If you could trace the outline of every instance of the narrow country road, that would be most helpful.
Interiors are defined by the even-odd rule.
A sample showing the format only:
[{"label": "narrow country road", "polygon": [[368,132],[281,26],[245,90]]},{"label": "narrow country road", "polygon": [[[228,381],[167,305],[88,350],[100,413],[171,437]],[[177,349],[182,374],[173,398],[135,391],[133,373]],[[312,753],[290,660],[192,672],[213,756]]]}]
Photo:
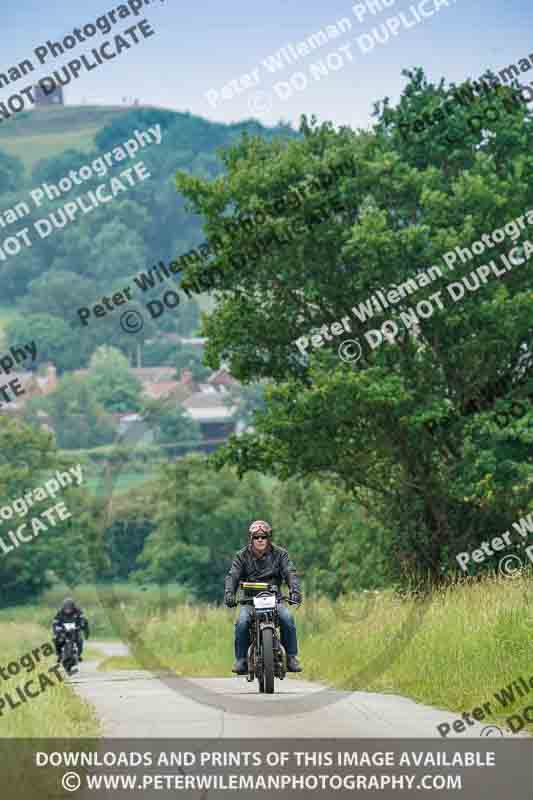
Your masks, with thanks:
[{"label": "narrow country road", "polygon": [[[250,683],[239,677],[202,678],[185,680],[169,675],[156,675],[146,671],[128,671],[98,672],[96,660],[82,663],[80,674],[72,677],[70,682],[81,696],[93,705],[102,722],[104,737],[188,738],[291,737],[341,738],[348,737],[381,738],[440,737],[436,725],[446,722],[451,723],[461,716],[418,704],[411,700],[395,695],[329,690],[324,686],[299,679],[276,680],[276,693],[272,695],[259,695],[256,682]],[[119,642],[90,642],[106,656],[127,654],[127,647]],[[479,737],[487,722],[469,726],[458,738]]]}]

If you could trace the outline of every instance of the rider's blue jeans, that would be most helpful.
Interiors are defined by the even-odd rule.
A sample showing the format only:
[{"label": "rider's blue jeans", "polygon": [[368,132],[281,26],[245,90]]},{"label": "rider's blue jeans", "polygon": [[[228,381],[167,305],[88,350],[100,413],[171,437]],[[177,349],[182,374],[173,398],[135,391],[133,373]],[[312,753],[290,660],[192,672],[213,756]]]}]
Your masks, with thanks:
[{"label": "rider's blue jeans", "polygon": [[[296,628],[293,617],[285,606],[278,604],[277,609],[280,623],[281,641],[286,651],[288,656],[296,656],[298,651]],[[250,644],[249,629],[249,616],[252,610],[250,606],[242,606],[240,610],[240,614],[235,627],[235,653],[236,659],[247,659],[248,648]]]}]

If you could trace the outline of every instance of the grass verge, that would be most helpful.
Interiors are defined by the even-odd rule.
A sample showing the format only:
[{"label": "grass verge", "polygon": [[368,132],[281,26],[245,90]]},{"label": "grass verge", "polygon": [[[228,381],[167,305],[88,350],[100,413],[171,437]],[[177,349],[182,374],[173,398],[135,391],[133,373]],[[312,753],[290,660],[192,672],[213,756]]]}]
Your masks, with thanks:
[{"label": "grass verge", "polygon": [[[44,657],[41,653],[39,660],[32,659],[34,666],[28,661],[29,667],[22,666],[17,674],[2,682],[2,697],[5,701],[0,718],[0,738],[70,737],[95,736],[99,735],[99,724],[91,706],[80,698],[74,691],[48,670],[55,664],[55,656]],[[20,664],[20,659],[51,640],[50,633],[41,626],[28,624],[23,625],[0,623],[0,639],[2,643],[1,663],[5,669],[12,661]],[[23,689],[31,679],[33,683],[30,688],[35,697],[22,701],[16,690],[18,686],[25,697]],[[46,676],[47,680],[41,691],[40,675]],[[11,698],[11,706],[5,698],[7,693]],[[64,680],[64,671],[60,675]]]},{"label": "grass verge", "polygon": [[[39,740],[50,738],[62,740],[62,749],[79,750],[78,737],[97,737],[100,733],[100,726],[92,707],[64,683],[64,670],[50,673],[49,668],[55,665],[55,656],[43,656],[43,646],[51,640],[48,631],[43,627],[33,624],[0,623],[0,640],[3,644],[0,664],[5,671],[10,664],[11,671],[15,671],[14,663],[22,666],[17,674],[1,680],[1,700],[5,702],[0,711],[0,744],[2,755],[2,775],[3,797],[15,797],[9,790],[16,785],[16,797],[20,800],[34,800],[37,796],[42,800],[53,800],[58,797],[58,779],[57,770],[41,769],[36,766],[36,751],[48,748],[44,745],[39,746]],[[24,690],[26,686],[34,696],[29,698]],[[38,661],[32,651],[40,649]],[[6,699],[9,693],[11,703]],[[19,664],[24,658],[24,665]]]}]

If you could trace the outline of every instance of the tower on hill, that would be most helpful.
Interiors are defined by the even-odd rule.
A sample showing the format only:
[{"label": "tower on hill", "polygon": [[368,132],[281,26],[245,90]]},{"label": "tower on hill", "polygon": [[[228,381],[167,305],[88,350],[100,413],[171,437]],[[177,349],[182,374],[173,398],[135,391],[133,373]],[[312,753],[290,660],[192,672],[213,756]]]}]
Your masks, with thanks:
[{"label": "tower on hill", "polygon": [[41,86],[38,84],[34,86],[34,92],[35,106],[39,107],[55,105],[64,105],[64,96],[62,86],[57,86],[53,91],[48,94],[44,92]]}]

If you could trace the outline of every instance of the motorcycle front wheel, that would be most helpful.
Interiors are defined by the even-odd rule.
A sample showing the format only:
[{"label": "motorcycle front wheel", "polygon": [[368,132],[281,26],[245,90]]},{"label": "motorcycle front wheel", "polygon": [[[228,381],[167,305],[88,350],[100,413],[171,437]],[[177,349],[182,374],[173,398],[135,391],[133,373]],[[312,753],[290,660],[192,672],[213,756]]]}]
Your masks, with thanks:
[{"label": "motorcycle front wheel", "polygon": [[263,687],[262,691],[269,694],[274,692],[274,649],[273,632],[271,628],[265,628],[262,633],[262,663],[263,667],[262,672]]}]

